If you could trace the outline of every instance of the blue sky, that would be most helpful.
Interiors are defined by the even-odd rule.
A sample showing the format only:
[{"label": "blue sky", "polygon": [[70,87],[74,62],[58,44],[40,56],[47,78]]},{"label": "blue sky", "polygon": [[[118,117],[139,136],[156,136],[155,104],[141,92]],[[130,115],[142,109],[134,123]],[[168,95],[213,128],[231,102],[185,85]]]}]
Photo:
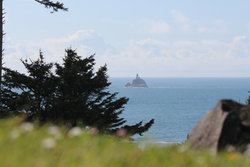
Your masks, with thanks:
[{"label": "blue sky", "polygon": [[64,50],[69,47],[76,48],[79,54],[84,57],[96,53],[97,66],[107,63],[110,77],[130,77],[138,73],[142,76],[147,77],[250,77],[250,9],[249,11],[250,1],[246,0],[205,0],[201,1],[195,0],[128,0],[124,1],[120,0],[61,0],[69,8],[69,12],[60,12],[51,14],[49,9],[45,9],[33,0],[11,0],[5,2],[6,18],[5,30],[7,34],[5,40],[5,44],[6,52],[4,61],[7,66],[22,71],[24,70],[19,60],[29,58],[33,59],[37,58],[39,49],[42,49],[48,61],[59,62],[64,55]]}]

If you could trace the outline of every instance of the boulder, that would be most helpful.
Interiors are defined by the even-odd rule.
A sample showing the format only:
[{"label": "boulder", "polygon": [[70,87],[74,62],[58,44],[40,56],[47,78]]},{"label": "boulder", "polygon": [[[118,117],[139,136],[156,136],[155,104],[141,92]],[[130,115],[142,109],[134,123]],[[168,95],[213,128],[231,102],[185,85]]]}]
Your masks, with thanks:
[{"label": "boulder", "polygon": [[198,123],[194,128],[188,137],[187,142],[192,148],[197,149],[208,149],[214,151],[212,152],[217,152],[221,150],[228,149],[236,149],[242,152],[246,151],[250,143],[250,106],[241,104],[231,100],[221,100],[215,108],[211,110],[206,114],[205,118]]}]

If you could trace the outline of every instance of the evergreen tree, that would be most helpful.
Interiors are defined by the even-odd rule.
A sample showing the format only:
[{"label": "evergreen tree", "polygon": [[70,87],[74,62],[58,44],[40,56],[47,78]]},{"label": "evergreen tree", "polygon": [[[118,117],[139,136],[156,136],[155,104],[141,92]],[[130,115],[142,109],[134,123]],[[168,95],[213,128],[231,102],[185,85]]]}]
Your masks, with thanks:
[{"label": "evergreen tree", "polygon": [[[120,118],[121,113],[124,111],[124,106],[128,101],[126,97],[117,98],[117,93],[110,93],[108,90],[109,85],[107,73],[107,65],[100,67],[95,73],[94,68],[95,62],[94,55],[83,59],[77,55],[76,51],[68,48],[62,64],[45,63],[42,52],[40,52],[40,57],[38,60],[29,62],[27,60],[22,61],[29,75],[27,75],[8,69],[4,69],[4,91],[3,95],[4,103],[2,110],[0,114],[3,117],[9,114],[19,115],[23,113],[27,115],[27,120],[32,121],[38,121],[41,123],[52,122],[58,124],[64,124],[71,127],[76,126],[84,126],[97,127],[101,132],[114,133],[119,128],[125,128],[130,135],[141,134],[150,128],[154,121],[153,119],[144,125],[140,122],[134,125],[123,125],[127,122],[124,118]],[[51,71],[55,66],[55,72]]]},{"label": "evergreen tree", "polygon": [[1,117],[8,116],[9,114],[16,115],[23,113],[27,114],[28,120],[40,119],[38,120],[42,121],[52,104],[51,103],[53,99],[53,94],[55,90],[56,78],[52,72],[53,63],[44,63],[44,58],[42,52],[40,52],[39,59],[35,61],[31,61],[30,63],[26,60],[22,62],[27,70],[28,75],[22,74],[16,71],[6,68],[4,68],[5,74],[4,72],[3,78],[2,109],[5,114],[1,114]]},{"label": "evergreen tree", "polygon": [[[0,23],[1,21],[0,28],[0,100],[3,100],[1,99],[2,95],[2,76],[3,60],[3,40],[4,34],[3,29],[3,25],[5,21],[4,18],[3,0],[0,0]],[[67,11],[68,9],[64,7],[64,4],[58,1],[56,2],[54,2],[50,0],[33,0],[43,5],[47,8],[52,8],[52,13],[55,12],[59,11],[57,10],[62,10]]]}]

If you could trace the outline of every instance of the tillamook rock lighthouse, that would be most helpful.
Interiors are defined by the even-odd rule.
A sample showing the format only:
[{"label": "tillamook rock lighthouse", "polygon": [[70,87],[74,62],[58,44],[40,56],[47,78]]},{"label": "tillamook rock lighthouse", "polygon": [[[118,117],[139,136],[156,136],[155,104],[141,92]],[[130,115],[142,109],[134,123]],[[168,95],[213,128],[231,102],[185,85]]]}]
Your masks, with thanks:
[{"label": "tillamook rock lighthouse", "polygon": [[148,87],[145,81],[139,77],[138,73],[136,76],[136,78],[132,81],[132,85],[129,81],[125,86],[127,88],[147,88]]}]

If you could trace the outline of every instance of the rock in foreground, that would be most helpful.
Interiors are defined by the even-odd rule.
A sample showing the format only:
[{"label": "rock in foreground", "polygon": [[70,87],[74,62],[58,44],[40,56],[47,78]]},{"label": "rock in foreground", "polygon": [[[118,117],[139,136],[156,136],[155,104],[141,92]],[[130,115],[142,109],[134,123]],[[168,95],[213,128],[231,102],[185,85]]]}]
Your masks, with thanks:
[{"label": "rock in foreground", "polygon": [[231,149],[237,149],[242,152],[246,151],[250,142],[250,105],[243,105],[238,103],[231,100],[222,100],[214,109],[208,112],[203,120],[198,123],[189,136],[187,142],[192,148],[197,149],[209,149],[215,152],[226,149],[230,148]]}]

